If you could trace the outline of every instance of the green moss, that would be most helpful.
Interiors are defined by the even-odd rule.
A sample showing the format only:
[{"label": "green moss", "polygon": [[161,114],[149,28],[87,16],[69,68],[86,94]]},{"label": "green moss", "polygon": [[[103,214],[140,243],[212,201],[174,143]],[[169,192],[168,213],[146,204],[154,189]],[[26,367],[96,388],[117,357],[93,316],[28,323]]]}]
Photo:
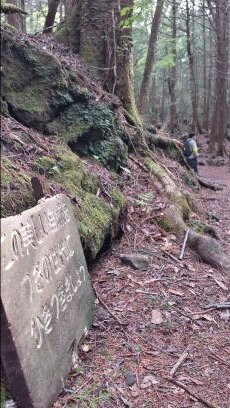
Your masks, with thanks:
[{"label": "green moss", "polygon": [[184,182],[193,190],[197,189],[197,185],[194,180],[190,175],[188,171],[183,171],[182,176]]},{"label": "green moss", "polygon": [[94,259],[101,248],[105,239],[110,233],[111,228],[113,219],[113,215],[111,207],[101,199],[90,193],[81,193],[81,202],[80,206],[74,208],[78,226],[84,249],[86,249],[90,258]]},{"label": "green moss", "polygon": [[48,156],[43,156],[38,158],[34,161],[33,168],[34,170],[39,172],[40,173],[44,173],[50,175],[56,174],[55,173],[55,171],[58,172],[58,168],[57,168],[55,159],[52,158]]},{"label": "green moss", "polygon": [[83,164],[79,157],[68,149],[64,147],[57,156],[57,165],[59,169],[59,173],[54,176],[56,181],[64,185],[68,190],[70,194],[78,196],[81,189],[96,194],[97,191],[100,185],[99,179],[85,169]]},{"label": "green moss", "polygon": [[30,178],[19,166],[9,159],[2,155],[1,166],[1,186],[2,190],[1,209],[1,216],[4,217],[15,215],[35,205],[35,199],[33,193],[32,187],[30,182]]},{"label": "green moss", "polygon": [[182,197],[177,197],[179,198],[175,200],[175,203],[179,205],[182,211],[183,218],[185,221],[188,220],[191,212],[191,210],[186,197],[183,195],[180,196]]},{"label": "green moss", "polygon": [[157,224],[166,231],[171,232],[169,231],[174,231],[174,227],[175,227],[171,221],[166,217],[163,216],[155,219]]},{"label": "green moss", "polygon": [[204,235],[210,232],[210,227],[202,222],[203,221],[197,220],[191,220],[188,222],[188,226],[194,230],[196,232],[202,235]]},{"label": "green moss", "polygon": [[111,197],[113,201],[114,206],[119,208],[123,208],[124,207],[126,202],[125,197],[117,190],[114,189],[110,190],[109,194]]},{"label": "green moss", "polygon": [[22,110],[24,110],[30,113],[39,113],[43,112],[44,108],[44,92],[36,83],[36,85],[24,88],[25,89],[18,92],[14,92],[8,95],[8,100],[9,98],[10,103]]}]

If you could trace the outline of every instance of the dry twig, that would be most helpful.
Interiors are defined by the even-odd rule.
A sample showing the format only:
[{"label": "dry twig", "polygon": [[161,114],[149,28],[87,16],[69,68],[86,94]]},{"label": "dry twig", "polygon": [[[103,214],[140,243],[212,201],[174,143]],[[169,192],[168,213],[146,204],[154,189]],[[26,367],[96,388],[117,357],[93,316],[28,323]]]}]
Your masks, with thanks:
[{"label": "dry twig", "polygon": [[171,377],[175,377],[174,376],[177,370],[183,363],[188,357],[189,353],[188,355],[188,348],[186,348],[186,349],[180,356],[177,362],[175,363],[170,372]]},{"label": "dry twig", "polygon": [[102,300],[95,287],[95,285],[93,285],[93,287],[95,294],[98,299],[98,300],[101,304],[108,312],[117,322],[118,323],[122,326],[125,325],[125,324],[121,322],[121,321],[110,309],[103,300]]},{"label": "dry twig", "polygon": [[211,408],[218,408],[218,406],[208,401],[199,395],[198,395],[188,387],[184,384],[179,381],[175,380],[174,378],[168,377],[167,380],[171,382],[177,386],[183,389],[184,390],[193,397],[195,398],[206,406],[206,407]]}]

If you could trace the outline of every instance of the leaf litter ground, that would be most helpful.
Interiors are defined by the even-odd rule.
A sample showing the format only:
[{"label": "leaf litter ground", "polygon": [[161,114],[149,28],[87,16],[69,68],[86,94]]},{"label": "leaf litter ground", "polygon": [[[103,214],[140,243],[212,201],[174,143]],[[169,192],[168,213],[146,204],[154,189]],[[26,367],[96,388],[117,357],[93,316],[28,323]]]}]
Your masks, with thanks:
[{"label": "leaf litter ground", "polygon": [[[164,211],[167,202],[154,192],[149,174],[145,173],[133,160],[129,158],[123,192],[128,200],[128,217],[124,227],[124,236],[110,250],[103,254],[90,271],[94,287],[101,301],[96,298],[96,312],[91,329],[81,346],[72,372],[67,382],[66,390],[54,405],[55,408],[66,407],[111,407],[172,408],[201,407],[205,406],[225,408],[230,407],[230,316],[228,311],[206,310],[204,306],[213,302],[223,302],[230,301],[229,290],[229,276],[200,262],[196,254],[187,248],[183,260],[179,263],[173,258],[178,258],[182,245],[173,234],[166,233],[155,222],[156,215]],[[227,164],[220,167],[200,166],[200,175],[225,184],[223,191],[214,192],[203,188],[195,193],[201,219],[207,221],[215,215],[214,226],[224,246],[229,249],[230,239],[230,176]],[[148,255],[151,261],[148,270],[135,270],[121,262],[119,254],[137,252]],[[198,399],[168,380],[180,357],[182,362],[175,372],[174,378],[186,386]],[[165,163],[178,179],[178,184],[182,185],[175,163],[165,159]],[[204,137],[200,142],[200,149],[205,158],[206,142]]]}]

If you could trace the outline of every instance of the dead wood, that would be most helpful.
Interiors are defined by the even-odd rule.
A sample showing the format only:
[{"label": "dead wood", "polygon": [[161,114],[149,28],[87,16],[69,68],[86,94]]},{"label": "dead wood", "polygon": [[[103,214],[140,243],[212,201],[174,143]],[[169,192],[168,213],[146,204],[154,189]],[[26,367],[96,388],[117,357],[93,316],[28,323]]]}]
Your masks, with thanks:
[{"label": "dead wood", "polygon": [[205,309],[215,308],[216,309],[230,309],[230,302],[227,302],[223,303],[212,303],[205,306]]},{"label": "dead wood", "polygon": [[178,369],[188,357],[189,356],[188,351],[188,347],[180,356],[178,360],[173,367],[170,372],[171,377],[174,377],[175,374]]},{"label": "dead wood", "polygon": [[121,322],[121,321],[111,310],[101,298],[97,291],[95,287],[95,285],[93,285],[93,288],[96,296],[98,300],[104,308],[104,309],[108,311],[109,314],[115,319],[118,324],[122,326],[127,325]]},{"label": "dead wood", "polygon": [[179,381],[178,381],[173,378],[170,377],[166,379],[171,382],[177,386],[183,389],[184,390],[193,397],[195,398],[202,403],[207,407],[210,408],[218,408],[218,406],[214,404],[209,401],[208,401],[201,396],[196,394],[196,393],[184,384]]},{"label": "dead wood", "polygon": [[188,229],[185,234],[185,235],[182,248],[181,253],[179,257],[180,260],[182,260],[184,255],[185,250],[187,241],[188,240],[189,230],[190,229]]},{"label": "dead wood", "polygon": [[[180,239],[183,239],[184,231],[188,229],[187,222],[188,222],[192,211],[196,206],[191,197],[189,197],[181,192],[174,180],[167,174],[161,166],[153,162],[149,159],[145,159],[144,165],[149,169],[151,174],[157,179],[161,186],[161,194],[167,197],[171,203],[164,212],[164,215],[159,218],[158,222],[166,230],[174,232]],[[229,271],[230,271],[230,255],[225,253],[224,249],[221,246],[214,238],[204,235],[202,235],[190,229],[187,240],[189,247],[196,251],[202,260],[215,268],[223,269]]]},{"label": "dead wood", "polygon": [[217,191],[223,190],[223,186],[217,183],[212,182],[208,180],[204,179],[199,176],[197,176],[197,179],[200,185],[206,188],[208,188],[212,190]]}]

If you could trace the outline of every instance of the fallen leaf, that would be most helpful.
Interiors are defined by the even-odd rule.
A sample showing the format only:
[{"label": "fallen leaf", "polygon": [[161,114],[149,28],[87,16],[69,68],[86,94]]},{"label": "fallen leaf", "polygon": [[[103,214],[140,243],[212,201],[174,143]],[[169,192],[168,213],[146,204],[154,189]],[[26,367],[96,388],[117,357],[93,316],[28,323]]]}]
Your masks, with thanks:
[{"label": "fallen leaf", "polygon": [[152,315],[151,322],[154,324],[158,325],[162,323],[163,323],[164,320],[162,315],[161,311],[160,311],[156,309],[155,309],[153,310],[152,311]]},{"label": "fallen leaf", "polygon": [[160,382],[156,379],[157,378],[151,375],[149,375],[145,377],[144,378],[141,384],[140,383],[140,388],[143,389],[147,388],[151,386],[159,383]]},{"label": "fallen leaf", "polygon": [[192,382],[197,385],[204,385],[204,382],[198,380],[189,376],[179,376],[178,379],[180,381],[185,381]]},{"label": "fallen leaf", "polygon": [[226,291],[228,291],[228,287],[223,283],[219,280],[215,278],[213,278],[217,285],[222,289]]},{"label": "fallen leaf", "polygon": [[188,267],[189,271],[194,272],[197,270],[192,266],[193,265],[187,264],[187,269]]},{"label": "fallen leaf", "polygon": [[92,348],[89,344],[84,343],[81,347],[82,351],[86,352],[85,353],[89,352]]},{"label": "fallen leaf", "polygon": [[230,320],[230,311],[229,310],[225,310],[227,311],[221,312],[220,311],[219,315],[222,320]]},{"label": "fallen leaf", "polygon": [[169,289],[169,292],[178,296],[184,296],[184,293],[182,291],[171,289]]},{"label": "fallen leaf", "polygon": [[143,283],[141,284],[145,285],[154,283],[159,280],[156,279],[151,279],[143,281]]},{"label": "fallen leaf", "polygon": [[203,319],[208,321],[213,322],[218,326],[218,325],[214,318],[213,319],[210,315],[206,314],[202,315],[195,314],[197,315],[193,315],[192,318],[194,320],[201,320]]}]

